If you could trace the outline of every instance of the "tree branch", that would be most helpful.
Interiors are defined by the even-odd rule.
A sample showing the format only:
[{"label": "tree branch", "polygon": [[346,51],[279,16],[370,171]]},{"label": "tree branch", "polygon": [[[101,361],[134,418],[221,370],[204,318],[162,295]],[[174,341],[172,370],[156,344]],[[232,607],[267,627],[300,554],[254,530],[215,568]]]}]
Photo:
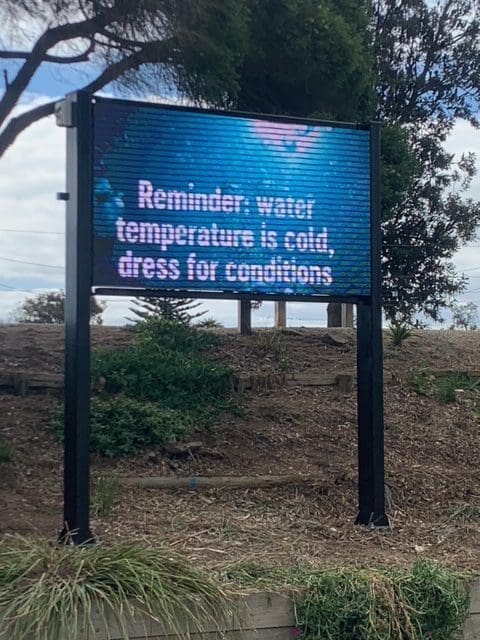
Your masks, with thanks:
[{"label": "tree branch", "polygon": [[[90,54],[95,50],[95,41],[92,39],[87,49],[82,53],[75,56],[65,57],[46,54],[43,57],[42,62],[62,64],[73,64],[81,62],[88,61]],[[0,59],[23,59],[27,60],[31,54],[31,52],[17,51],[0,51]]]},{"label": "tree branch", "polygon": [[39,37],[25,61],[0,101],[0,126],[3,124],[23,93],[38,68],[44,60],[48,50],[59,43],[79,38],[90,38],[100,29],[104,28],[110,21],[116,17],[116,11],[114,7],[86,20],[78,22],[64,24],[48,29]]},{"label": "tree branch", "polygon": [[1,157],[22,131],[35,122],[45,117],[54,113],[55,100],[53,101],[34,108],[16,117],[11,119],[5,128],[0,134],[0,157]]},{"label": "tree branch", "polygon": [[[165,62],[171,56],[172,48],[172,39],[161,42],[151,42],[144,45],[141,50],[110,65],[93,81],[84,86],[82,90],[94,93],[115,80],[127,71],[136,69],[142,65],[151,62]],[[22,131],[35,122],[54,113],[55,100],[34,108],[12,119],[0,134],[0,158]]]},{"label": "tree branch", "polygon": [[144,44],[140,50],[108,66],[99,77],[84,87],[83,90],[93,93],[98,91],[111,82],[117,79],[127,71],[138,69],[141,65],[153,62],[158,63],[167,62],[172,53],[172,39],[160,42],[151,42]]}]

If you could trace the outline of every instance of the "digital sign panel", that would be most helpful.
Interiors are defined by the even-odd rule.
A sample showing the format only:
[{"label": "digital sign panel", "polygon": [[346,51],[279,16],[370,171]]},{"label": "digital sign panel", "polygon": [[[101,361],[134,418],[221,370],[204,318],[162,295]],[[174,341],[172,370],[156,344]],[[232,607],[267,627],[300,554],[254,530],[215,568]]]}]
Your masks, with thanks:
[{"label": "digital sign panel", "polygon": [[196,110],[98,98],[93,105],[94,188],[93,201],[93,283],[94,287],[190,291],[234,294],[249,293],[254,297],[270,296],[369,296],[371,292],[371,247],[370,130],[352,126]]}]

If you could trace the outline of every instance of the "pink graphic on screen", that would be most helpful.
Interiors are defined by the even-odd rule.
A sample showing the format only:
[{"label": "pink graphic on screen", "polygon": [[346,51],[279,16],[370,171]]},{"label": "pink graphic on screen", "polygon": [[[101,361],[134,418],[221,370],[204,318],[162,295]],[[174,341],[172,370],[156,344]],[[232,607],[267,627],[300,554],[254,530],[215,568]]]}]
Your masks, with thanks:
[{"label": "pink graphic on screen", "polygon": [[300,155],[311,150],[314,146],[321,134],[320,130],[309,125],[285,123],[276,123],[260,120],[256,120],[252,125],[256,135],[262,139],[265,145],[287,154],[296,155]]}]

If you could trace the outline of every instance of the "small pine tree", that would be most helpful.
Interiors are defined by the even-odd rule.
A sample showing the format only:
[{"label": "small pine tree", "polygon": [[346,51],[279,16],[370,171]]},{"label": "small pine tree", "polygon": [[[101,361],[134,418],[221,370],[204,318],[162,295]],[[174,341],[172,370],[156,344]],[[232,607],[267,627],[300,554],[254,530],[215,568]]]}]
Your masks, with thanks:
[{"label": "small pine tree", "polygon": [[128,309],[134,314],[135,318],[128,318],[136,322],[153,317],[161,317],[165,319],[179,322],[183,324],[190,324],[192,320],[203,316],[208,311],[195,311],[202,304],[192,299],[171,298],[157,297],[153,298],[147,297],[137,297],[132,300],[133,306]]}]

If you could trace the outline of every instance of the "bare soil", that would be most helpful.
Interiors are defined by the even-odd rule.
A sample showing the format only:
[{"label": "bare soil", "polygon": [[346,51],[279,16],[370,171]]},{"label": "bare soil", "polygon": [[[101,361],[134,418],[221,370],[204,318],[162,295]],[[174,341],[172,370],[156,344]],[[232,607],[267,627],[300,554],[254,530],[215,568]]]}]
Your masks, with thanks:
[{"label": "bare soil", "polygon": [[[421,369],[446,369],[457,371],[480,368],[480,332],[417,331],[399,348],[394,348],[385,333],[385,436],[388,510],[392,528],[382,531],[353,526],[357,506],[356,393],[342,394],[333,387],[307,387],[282,384],[261,392],[247,392],[244,398],[245,417],[225,415],[213,431],[194,435],[206,445],[197,455],[184,458],[167,457],[160,449],[117,462],[93,458],[92,476],[157,476],[301,474],[311,479],[304,486],[257,490],[153,490],[124,488],[111,516],[91,522],[96,535],[102,539],[143,539],[156,543],[165,542],[205,565],[218,566],[241,560],[254,560],[269,564],[289,564],[307,561],[322,564],[409,563],[419,552],[454,566],[480,570],[480,421],[470,401],[448,404],[417,394],[412,385],[412,376]],[[38,393],[20,397],[5,392],[0,395],[0,437],[13,445],[13,461],[0,463],[0,533],[37,533],[53,537],[62,524],[62,449],[49,430],[49,413],[62,399],[56,394]],[[249,338],[228,332],[214,357],[230,362],[240,374],[312,371],[318,373],[355,372],[355,332],[343,329],[349,343],[341,349],[321,342],[326,330],[297,329],[284,332],[262,331]],[[0,327],[0,370],[61,372],[63,368],[63,337],[61,327],[19,325]],[[131,336],[126,329],[94,327],[93,345],[127,345]]]}]

